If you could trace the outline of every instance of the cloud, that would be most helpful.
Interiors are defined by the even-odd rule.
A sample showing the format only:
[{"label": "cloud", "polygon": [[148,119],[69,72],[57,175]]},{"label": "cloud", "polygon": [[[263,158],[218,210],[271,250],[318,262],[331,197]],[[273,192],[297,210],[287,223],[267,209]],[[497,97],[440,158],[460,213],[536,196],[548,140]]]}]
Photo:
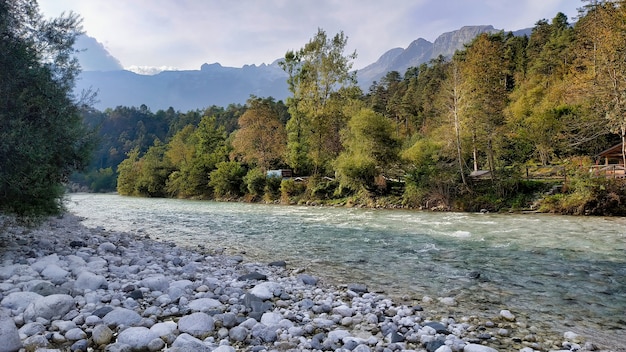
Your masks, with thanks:
[{"label": "cloud", "polygon": [[84,19],[84,27],[88,35],[96,38],[125,66],[165,66],[186,69],[198,69],[202,63],[220,62],[224,66],[240,67],[245,64],[269,63],[283,56],[287,50],[300,48],[314,36],[318,28],[322,28],[331,36],[342,30],[348,37],[348,52],[357,51],[358,57],[353,67],[360,68],[375,61],[386,51],[395,47],[406,47],[419,36],[432,41],[440,34],[454,30],[466,25],[490,24],[499,29],[514,30],[531,27],[542,18],[552,19],[560,10],[572,18],[576,13],[575,0],[387,0],[212,0],[208,1],[186,0],[88,0],[39,0],[40,7],[47,16],[57,16],[64,10],[78,12]]}]

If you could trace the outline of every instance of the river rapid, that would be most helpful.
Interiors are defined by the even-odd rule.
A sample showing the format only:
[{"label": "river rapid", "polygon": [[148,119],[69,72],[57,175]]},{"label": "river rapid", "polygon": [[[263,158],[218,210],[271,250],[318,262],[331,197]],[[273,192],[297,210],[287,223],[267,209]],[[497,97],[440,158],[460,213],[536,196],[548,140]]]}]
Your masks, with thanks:
[{"label": "river rapid", "polygon": [[458,304],[441,308],[441,314],[472,314],[488,317],[496,315],[501,309],[508,309],[538,326],[559,332],[572,331],[609,339],[626,335],[626,218],[577,217],[540,214],[495,214],[441,213],[395,210],[270,205],[183,200],[123,197],[111,194],[70,194],[65,202],[69,211],[84,218],[87,227],[102,227],[109,230],[144,233],[156,238],[172,241],[182,246],[203,247],[210,250],[223,249],[228,253],[245,253],[247,260],[266,262],[285,259],[291,268],[301,267],[331,284],[364,283],[370,290],[384,292],[396,300],[420,304],[423,297],[453,297]]}]

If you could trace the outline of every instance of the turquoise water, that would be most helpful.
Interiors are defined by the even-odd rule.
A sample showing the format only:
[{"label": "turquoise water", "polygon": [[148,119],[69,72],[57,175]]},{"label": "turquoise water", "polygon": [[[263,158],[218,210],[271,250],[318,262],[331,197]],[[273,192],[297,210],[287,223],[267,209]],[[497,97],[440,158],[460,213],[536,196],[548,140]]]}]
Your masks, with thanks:
[{"label": "turquoise water", "polygon": [[[286,260],[291,268],[300,267],[330,283],[342,284],[355,282],[366,283],[370,289],[383,291],[394,297],[417,301],[424,297],[455,297],[460,306],[446,309],[461,312],[468,310],[491,317],[502,309],[508,309],[538,324],[558,329],[589,331],[612,331],[626,327],[626,218],[577,217],[534,214],[473,214],[269,205],[164,199],[135,198],[111,195],[75,194],[68,197],[69,211],[86,218],[85,224],[91,227],[100,226],[111,230],[148,233],[153,238],[167,239],[188,246],[202,245],[210,249],[224,248],[226,253],[245,253],[248,260],[263,261]],[[470,278],[470,272],[480,272],[479,279]]]}]

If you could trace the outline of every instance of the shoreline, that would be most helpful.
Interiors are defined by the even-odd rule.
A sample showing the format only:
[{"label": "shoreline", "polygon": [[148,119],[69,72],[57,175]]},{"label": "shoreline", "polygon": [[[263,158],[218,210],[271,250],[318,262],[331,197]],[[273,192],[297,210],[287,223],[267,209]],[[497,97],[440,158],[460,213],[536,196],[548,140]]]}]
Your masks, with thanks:
[{"label": "shoreline", "polygon": [[18,343],[24,348],[49,348],[60,350],[123,350],[130,345],[133,350],[168,351],[204,350],[211,351],[303,351],[324,350],[367,351],[400,350],[413,351],[555,351],[559,350],[600,351],[618,351],[572,332],[559,336],[550,331],[543,331],[508,311],[495,312],[492,319],[486,320],[467,312],[461,316],[437,316],[437,305],[453,304],[447,297],[425,299],[417,305],[395,304],[390,298],[371,292],[361,283],[336,286],[325,284],[301,268],[292,268],[279,257],[271,265],[246,261],[245,255],[224,255],[206,246],[202,251],[176,246],[172,241],[154,240],[148,236],[84,227],[79,217],[69,213],[59,218],[50,218],[36,228],[24,228],[8,217],[1,217],[0,278],[0,340]]}]

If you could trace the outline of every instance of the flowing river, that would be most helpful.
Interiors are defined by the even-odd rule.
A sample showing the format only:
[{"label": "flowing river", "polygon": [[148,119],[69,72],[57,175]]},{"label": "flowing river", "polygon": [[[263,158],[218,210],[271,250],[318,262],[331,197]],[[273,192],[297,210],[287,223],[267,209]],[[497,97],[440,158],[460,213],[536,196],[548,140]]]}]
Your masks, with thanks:
[{"label": "flowing river", "polygon": [[446,308],[449,314],[474,314],[494,317],[501,309],[508,309],[518,316],[524,316],[536,325],[560,331],[570,330],[605,337],[626,335],[626,218],[579,217],[538,214],[497,214],[441,213],[395,210],[270,205],[124,197],[110,194],[73,194],[68,197],[67,206],[70,211],[85,218],[85,226],[140,233],[192,247],[203,246],[209,249],[224,249],[226,253],[245,253],[247,260],[266,262],[285,259],[291,268],[301,267],[331,284],[364,283],[370,290],[381,291],[396,299],[420,304],[422,297],[454,297],[459,306]]}]

